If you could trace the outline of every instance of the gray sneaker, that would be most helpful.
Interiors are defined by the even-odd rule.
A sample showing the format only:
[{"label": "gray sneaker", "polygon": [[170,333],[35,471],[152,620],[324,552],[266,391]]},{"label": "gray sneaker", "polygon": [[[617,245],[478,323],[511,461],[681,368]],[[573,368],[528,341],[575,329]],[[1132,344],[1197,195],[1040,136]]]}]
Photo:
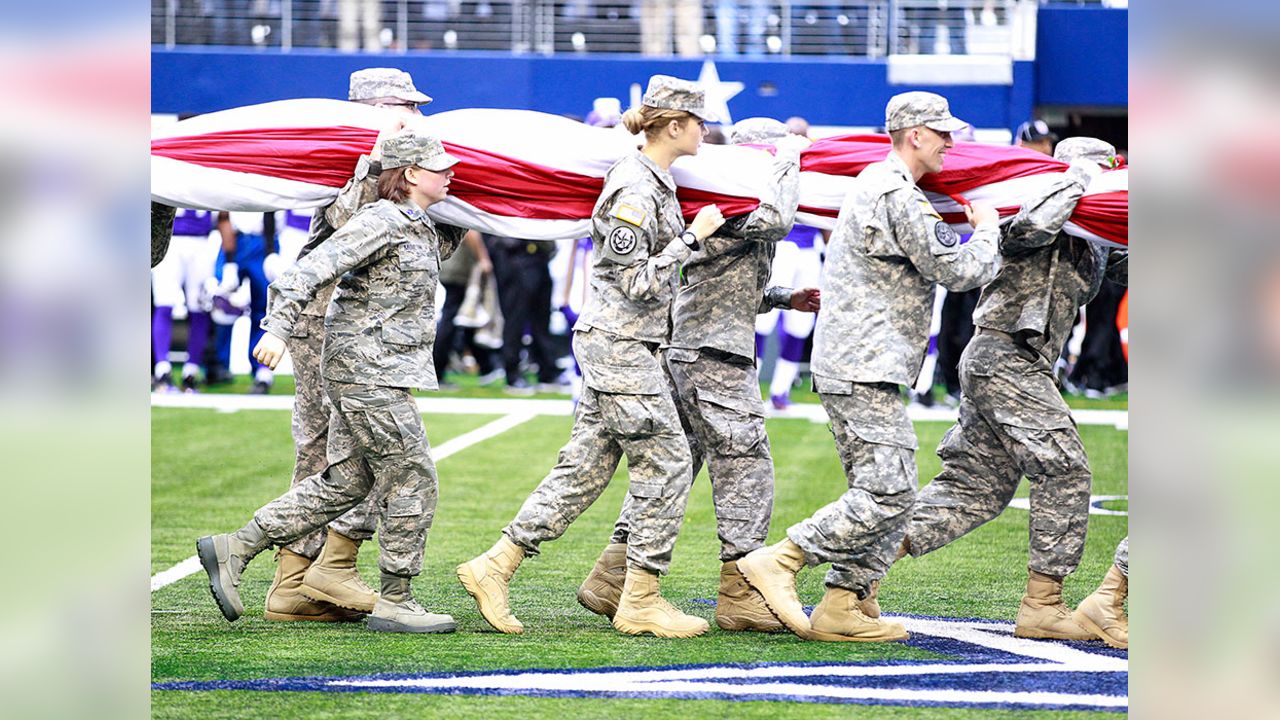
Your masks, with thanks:
[{"label": "gray sneaker", "polygon": [[393,602],[380,598],[375,604],[373,612],[367,618],[367,626],[370,631],[416,633],[447,633],[456,631],[456,621],[448,614],[436,614],[428,612],[412,598],[401,602]]}]

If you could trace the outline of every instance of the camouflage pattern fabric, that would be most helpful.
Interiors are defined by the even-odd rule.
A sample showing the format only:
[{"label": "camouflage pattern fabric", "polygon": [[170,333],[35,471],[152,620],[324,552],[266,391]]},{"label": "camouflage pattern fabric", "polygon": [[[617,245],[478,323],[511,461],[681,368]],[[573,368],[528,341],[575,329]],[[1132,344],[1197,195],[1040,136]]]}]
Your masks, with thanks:
[{"label": "camouflage pattern fabric", "polygon": [[894,95],[886,105],[885,128],[889,132],[923,125],[938,132],[956,132],[967,127],[968,123],[951,115],[948,102],[943,96],[919,90]]},{"label": "camouflage pattern fabric", "polygon": [[[763,545],[767,535],[773,504],[774,474],[756,370],[752,360],[712,350],[695,351],[673,348],[666,351],[666,362],[675,391],[674,397],[692,457],[692,476],[696,477],[705,460],[712,485],[718,535],[721,542],[720,559],[724,562],[735,560]],[[629,496],[616,523],[611,543],[629,543],[633,499]]]},{"label": "camouflage pattern fabric", "polygon": [[1114,563],[1126,578],[1128,577],[1128,557],[1129,539],[1127,535],[1118,545],[1114,557]]},{"label": "camouflage pattern fabric", "polygon": [[459,162],[457,158],[448,154],[439,140],[434,137],[408,132],[390,137],[383,141],[381,149],[381,164],[384,169],[391,169],[408,166],[415,166],[438,172],[448,169]]},{"label": "camouflage pattern fabric", "polygon": [[806,565],[833,563],[824,580],[828,586],[844,588],[865,597],[871,582],[885,575],[905,535],[917,486],[917,471],[913,455],[918,442],[897,387],[891,383],[865,384],[814,376],[815,385],[828,416],[849,488],[841,497],[786,531],[789,538],[804,550]]},{"label": "camouflage pattern fabric", "polygon": [[705,93],[702,87],[697,83],[665,75],[653,75],[650,79],[645,93],[641,101],[642,105],[661,109],[686,111],[708,122],[717,122],[721,120],[705,108]]},{"label": "camouflage pattern fabric", "polygon": [[961,244],[959,236],[943,221],[914,182],[906,164],[892,151],[886,160],[869,166],[857,177],[842,206],[828,249],[822,277],[822,311],[818,316],[814,333],[813,372],[830,378],[865,383],[914,384],[927,350],[935,283],[960,292],[991,282],[1000,268],[997,251],[998,227],[987,227],[975,232],[969,242]]},{"label": "camouflage pattern fabric", "polygon": [[368,68],[351,73],[349,81],[349,101],[364,101],[391,98],[419,104],[428,104],[433,99],[417,90],[409,73],[395,68]]},{"label": "camouflage pattern fabric", "polygon": [[322,473],[311,476],[256,512],[255,519],[275,545],[287,545],[317,530],[366,500],[378,511],[381,572],[409,578],[421,572],[426,535],[432,523],[437,500],[438,480],[423,425],[413,397],[407,389],[329,381],[326,386],[332,409],[328,441],[329,467]]},{"label": "camouflage pattern fabric", "polygon": [[795,152],[780,151],[773,167],[769,184],[770,193],[751,214],[728,219],[716,235],[702,241],[700,249],[689,256],[684,266],[672,312],[673,326],[670,343],[671,347],[691,349],[711,348],[744,358],[754,358],[754,322],[756,313],[790,306],[791,288],[766,289],[777,242],[791,230],[798,202],[799,157]]},{"label": "camouflage pattern fabric", "polygon": [[692,480],[690,452],[671,395],[671,390],[651,344],[591,328],[574,332],[574,352],[582,368],[584,384],[570,439],[560,452],[558,462],[526,500],[516,517],[502,532],[532,555],[537,553],[541,543],[556,539],[597,499],[611,479],[624,453],[628,459],[631,530],[627,553],[629,564],[665,574],[683,517]]},{"label": "camouflage pattern fabric", "polygon": [[[381,170],[381,162],[372,160],[366,154],[359,158],[353,177],[347,181],[336,199],[322,210],[314,213],[308,239],[299,254],[299,261],[332,236],[336,229],[342,227],[362,207],[378,200],[376,186]],[[337,285],[336,280],[320,288],[313,300],[305,305],[301,314],[323,318],[327,311],[331,297]]]},{"label": "camouflage pattern fabric", "polygon": [[670,310],[680,263],[689,257],[692,250],[678,237],[685,227],[676,195],[675,178],[637,150],[619,161],[606,173],[604,189],[593,211],[593,241],[590,301],[579,319],[578,326],[597,328],[622,337],[654,343],[665,343],[670,335]]},{"label": "camouflage pattern fabric", "polygon": [[440,260],[453,254],[466,230],[450,226],[436,227],[423,210],[409,202],[398,204],[383,199],[360,210],[343,228],[269,286],[269,311],[261,326],[279,337],[288,338],[302,310],[319,288],[341,277],[325,319],[326,336],[321,372],[326,381],[433,389],[437,387],[431,355],[435,332],[434,303]]}]

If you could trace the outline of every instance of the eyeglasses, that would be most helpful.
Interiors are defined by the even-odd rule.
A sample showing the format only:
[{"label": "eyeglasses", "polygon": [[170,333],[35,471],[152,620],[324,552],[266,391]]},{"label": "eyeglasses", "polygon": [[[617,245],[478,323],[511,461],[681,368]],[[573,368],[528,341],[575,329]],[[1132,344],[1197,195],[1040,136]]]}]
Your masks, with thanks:
[{"label": "eyeglasses", "polygon": [[398,102],[394,103],[379,103],[378,106],[383,107],[406,108],[412,112],[421,113],[420,108],[418,103],[410,102]]}]

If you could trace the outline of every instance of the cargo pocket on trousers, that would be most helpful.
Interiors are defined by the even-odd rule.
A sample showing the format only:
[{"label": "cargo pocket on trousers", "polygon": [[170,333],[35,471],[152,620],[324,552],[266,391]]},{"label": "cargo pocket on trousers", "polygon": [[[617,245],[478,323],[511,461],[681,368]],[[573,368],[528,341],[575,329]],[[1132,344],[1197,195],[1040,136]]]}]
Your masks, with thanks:
[{"label": "cargo pocket on trousers", "polygon": [[388,517],[396,518],[411,517],[417,517],[422,515],[424,511],[424,506],[421,498],[416,496],[400,496],[388,500],[387,507],[387,511]]},{"label": "cargo pocket on trousers", "polygon": [[597,397],[602,420],[605,427],[613,435],[624,438],[646,438],[657,434],[666,424],[657,417],[655,396],[600,393]]},{"label": "cargo pocket on trousers", "polygon": [[747,398],[725,395],[699,388],[697,392],[697,402],[712,450],[725,457],[750,457],[760,455],[766,440],[763,419],[764,414],[763,405],[759,398]]},{"label": "cargo pocket on trousers", "polygon": [[859,425],[848,423],[849,432],[861,440],[864,444],[856,464],[855,481],[859,487],[875,495],[894,495],[906,492],[914,492],[918,485],[914,453],[918,441],[910,428]]}]

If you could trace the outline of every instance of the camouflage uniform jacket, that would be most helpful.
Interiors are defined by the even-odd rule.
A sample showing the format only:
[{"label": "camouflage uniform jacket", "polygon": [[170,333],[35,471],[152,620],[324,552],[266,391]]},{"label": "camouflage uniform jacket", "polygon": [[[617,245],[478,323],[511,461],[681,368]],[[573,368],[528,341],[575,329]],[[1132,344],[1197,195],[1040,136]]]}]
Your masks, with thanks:
[{"label": "camouflage uniform jacket", "polygon": [[[334,234],[336,229],[340,228],[363,206],[377,200],[376,183],[381,170],[380,163],[365,155],[359,158],[353,178],[349,179],[333,202],[313,214],[308,240],[299,253],[299,261]],[[323,317],[328,307],[336,282],[321,288],[314,299],[304,307],[302,314]]]},{"label": "camouflage uniform jacket", "polygon": [[1039,353],[1051,364],[1056,361],[1069,334],[1079,309],[1096,295],[1105,276],[1127,285],[1127,251],[1108,248],[1062,232],[1062,227],[1071,215],[1091,179],[1078,168],[1074,167],[1042,197],[1025,205],[1004,230],[1000,247],[1005,261],[999,274],[983,291],[974,315],[975,326],[1011,333],[1023,345]]},{"label": "camouflage uniform jacket", "polygon": [[794,153],[780,153],[769,184],[773,197],[762,198],[759,207],[748,215],[729,219],[716,235],[703,241],[701,249],[690,256],[683,268],[683,275],[673,309],[672,347],[688,349],[711,348],[741,357],[754,359],[754,317],[756,313],[790,306],[791,288],[767,287],[777,242],[790,231],[797,206],[799,173],[798,156]]},{"label": "camouflage uniform jacket", "polygon": [[593,211],[593,262],[590,280],[590,299],[579,320],[580,326],[598,328],[622,337],[663,344],[669,338],[671,305],[680,263],[687,259],[692,250],[677,236],[686,228],[677,199],[674,177],[638,151],[622,158],[606,173],[603,191]]},{"label": "camouflage uniform jacket", "polygon": [[998,227],[979,229],[966,244],[940,217],[916,185],[905,162],[891,151],[886,160],[868,166],[856,179],[841,208],[828,249],[822,279],[822,309],[818,316],[814,336],[813,373],[836,380],[869,383],[883,382],[914,384],[927,350],[935,282],[957,292],[976,288],[992,280],[999,270]]},{"label": "camouflage uniform jacket", "polygon": [[262,321],[262,328],[282,338],[288,336],[304,305],[325,285],[340,279],[325,318],[325,341],[321,369],[324,378],[331,381],[399,387],[437,388],[431,353],[435,335],[434,300],[441,259],[453,254],[466,230],[446,225],[437,228],[424,211],[407,201],[401,205],[382,199],[362,209],[336,233],[268,287],[268,316]]}]

